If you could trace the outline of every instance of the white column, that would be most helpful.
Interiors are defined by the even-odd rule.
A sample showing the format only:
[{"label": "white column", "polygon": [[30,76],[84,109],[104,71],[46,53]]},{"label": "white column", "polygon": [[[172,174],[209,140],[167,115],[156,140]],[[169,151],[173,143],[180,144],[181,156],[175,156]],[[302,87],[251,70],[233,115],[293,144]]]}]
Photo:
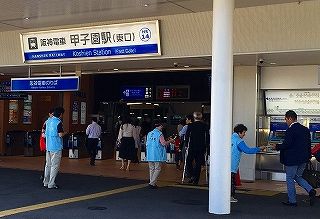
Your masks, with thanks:
[{"label": "white column", "polygon": [[232,120],[232,104],[233,70],[233,26],[234,0],[213,0],[213,32],[212,55],[212,70],[211,93],[211,116],[210,121],[211,125],[210,132],[210,168],[209,191],[209,212],[216,214],[230,214],[230,202],[231,170],[231,148]]}]

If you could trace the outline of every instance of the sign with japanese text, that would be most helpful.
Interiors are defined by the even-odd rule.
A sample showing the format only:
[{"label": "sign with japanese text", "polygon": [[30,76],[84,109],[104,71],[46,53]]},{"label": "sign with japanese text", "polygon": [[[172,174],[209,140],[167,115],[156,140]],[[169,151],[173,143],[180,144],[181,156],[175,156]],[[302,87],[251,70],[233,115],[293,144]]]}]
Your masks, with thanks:
[{"label": "sign with japanese text", "polygon": [[23,78],[12,78],[11,81],[11,91],[77,91],[79,88],[79,77],[77,76],[74,76],[70,77],[45,77]]},{"label": "sign with japanese text", "polygon": [[265,93],[265,97],[266,115],[283,115],[289,110],[294,110],[298,116],[307,115],[316,115],[316,116],[320,115],[320,91],[318,90],[266,90]]},{"label": "sign with japanese text", "polygon": [[46,31],[23,33],[21,34],[21,38],[24,62],[28,63],[33,62],[45,62],[62,61],[79,60],[98,59],[126,57],[150,56],[161,55],[160,47],[159,24],[158,20],[154,21],[149,21],[99,26],[67,29]]}]

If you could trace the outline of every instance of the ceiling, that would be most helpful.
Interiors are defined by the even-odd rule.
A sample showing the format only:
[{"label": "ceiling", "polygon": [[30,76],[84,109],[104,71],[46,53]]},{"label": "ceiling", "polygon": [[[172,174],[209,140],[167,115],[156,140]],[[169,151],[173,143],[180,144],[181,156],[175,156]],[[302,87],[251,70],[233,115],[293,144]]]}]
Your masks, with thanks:
[{"label": "ceiling", "polygon": [[[23,30],[33,28],[47,27],[97,22],[144,17],[201,12],[211,10],[213,0],[89,0],[17,0],[1,0],[0,15],[0,31]],[[209,69],[211,66],[211,57],[193,57],[170,59],[158,58],[150,58],[147,63],[145,60],[118,60],[98,63],[90,62],[79,64],[83,73],[101,73],[114,72],[113,68],[118,68],[120,72],[155,71],[173,71],[190,69]],[[273,62],[277,62],[277,65],[308,64],[319,64],[320,56],[319,51],[309,52],[279,53],[236,55],[234,57],[234,65],[255,65],[257,59],[262,58],[266,61],[261,65],[268,66]],[[236,8],[259,6],[263,5],[302,2],[295,0],[235,0]],[[0,67],[0,74],[15,76],[28,76],[29,66],[20,66]],[[60,74],[60,66],[54,65],[40,65],[31,67],[32,75],[47,73],[48,74]],[[76,64],[64,64],[62,68],[62,72],[67,73],[74,73],[76,68]],[[184,66],[190,66],[188,69]]]}]

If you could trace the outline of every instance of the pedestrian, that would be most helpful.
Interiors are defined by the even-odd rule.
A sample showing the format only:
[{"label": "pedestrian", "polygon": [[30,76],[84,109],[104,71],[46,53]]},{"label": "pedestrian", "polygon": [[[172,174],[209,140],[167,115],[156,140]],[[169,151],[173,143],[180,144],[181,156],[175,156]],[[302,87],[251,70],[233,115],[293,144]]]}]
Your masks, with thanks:
[{"label": "pedestrian", "polygon": [[47,120],[46,125],[45,133],[46,143],[46,161],[44,178],[43,182],[44,186],[50,189],[57,189],[60,187],[56,184],[55,179],[58,173],[60,165],[62,153],[63,143],[62,137],[65,135],[61,119],[64,112],[64,110],[61,106],[54,109],[53,116]]},{"label": "pedestrian", "polygon": [[97,119],[96,117],[92,117],[91,120],[91,122],[86,129],[86,134],[88,137],[87,141],[87,145],[88,151],[90,155],[90,164],[91,166],[95,166],[95,160],[97,152],[97,147],[99,142],[99,138],[101,134],[101,126],[97,123]]},{"label": "pedestrian", "polygon": [[[49,111],[48,116],[42,126],[39,142],[39,147],[41,152],[45,152],[46,150],[46,145],[45,140],[46,142],[45,135],[46,123],[47,119],[52,117],[54,112],[54,108],[51,108]],[[43,173],[40,177],[40,180],[43,181],[44,176]],[[46,160],[44,163],[44,168],[45,166]]]},{"label": "pedestrian", "polygon": [[251,154],[255,154],[259,152],[265,148],[265,146],[257,147],[248,147],[243,139],[247,131],[248,130],[246,126],[242,124],[237,124],[234,128],[234,133],[232,134],[231,141],[231,196],[230,201],[233,202],[238,202],[238,201],[235,197],[236,181],[236,177],[239,167],[241,157],[242,153]]},{"label": "pedestrian", "polygon": [[[124,115],[122,124],[120,127],[117,141],[120,142],[119,147],[119,156],[121,160],[121,165],[120,169],[122,170],[124,169],[128,171],[130,170],[130,162],[136,158],[135,141],[136,136],[135,131],[135,129],[131,122],[130,118]],[[127,165],[125,169],[125,160],[127,161]]]},{"label": "pedestrian", "polygon": [[309,200],[310,206],[314,205],[315,200],[316,192],[308,182],[304,179],[302,177],[304,170],[311,157],[311,141],[310,130],[306,127],[297,122],[297,115],[294,111],[290,110],[285,113],[285,121],[289,127],[286,131],[283,143],[279,144],[272,144],[272,147],[280,152],[280,161],[285,167],[287,188],[288,200],[282,203],[288,206],[297,206],[296,195],[295,181],[303,188],[308,192],[309,196]]},{"label": "pedestrian", "polygon": [[205,154],[208,153],[209,143],[209,126],[202,121],[202,112],[194,112],[193,116],[194,118],[194,122],[188,124],[188,125],[185,137],[185,141],[187,145],[188,154],[186,160],[186,167],[187,171],[190,176],[189,182],[197,186],[200,178],[201,166],[205,164]]},{"label": "pedestrian", "polygon": [[157,183],[158,178],[161,171],[161,166],[166,160],[166,148],[169,144],[174,142],[174,139],[170,139],[166,141],[162,132],[164,126],[162,122],[157,120],[154,125],[154,130],[148,133],[146,143],[146,161],[147,161],[149,165],[149,170],[150,178],[149,187],[153,189],[159,188],[158,187],[156,183]]}]

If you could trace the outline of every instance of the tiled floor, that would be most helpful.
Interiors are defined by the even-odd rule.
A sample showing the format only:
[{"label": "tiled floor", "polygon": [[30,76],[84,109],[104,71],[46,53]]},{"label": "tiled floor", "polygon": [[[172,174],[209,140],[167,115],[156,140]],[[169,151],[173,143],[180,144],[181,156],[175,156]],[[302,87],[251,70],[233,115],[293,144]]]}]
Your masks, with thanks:
[{"label": "tiled floor", "polygon": [[[96,166],[89,166],[89,158],[75,159],[70,159],[63,156],[61,165],[60,172],[67,173],[72,173],[88,175],[94,175],[110,177],[121,178],[148,180],[148,167],[147,163],[132,164],[130,171],[120,170],[121,162],[113,159],[101,160],[96,161]],[[45,156],[35,157],[12,156],[2,156],[0,159],[0,167],[5,168],[14,168],[30,170],[36,170],[43,171]],[[286,192],[286,186],[284,182],[274,181],[257,180],[254,182],[242,182],[242,186],[238,188],[241,190],[267,190],[281,192]],[[160,176],[160,181],[172,183],[176,184],[181,182],[182,171],[176,169],[175,164],[168,164],[163,166],[163,169]],[[205,176],[205,170],[202,170],[201,176],[200,185],[206,185]],[[297,193],[300,194],[306,194],[301,188],[297,187]]]}]

